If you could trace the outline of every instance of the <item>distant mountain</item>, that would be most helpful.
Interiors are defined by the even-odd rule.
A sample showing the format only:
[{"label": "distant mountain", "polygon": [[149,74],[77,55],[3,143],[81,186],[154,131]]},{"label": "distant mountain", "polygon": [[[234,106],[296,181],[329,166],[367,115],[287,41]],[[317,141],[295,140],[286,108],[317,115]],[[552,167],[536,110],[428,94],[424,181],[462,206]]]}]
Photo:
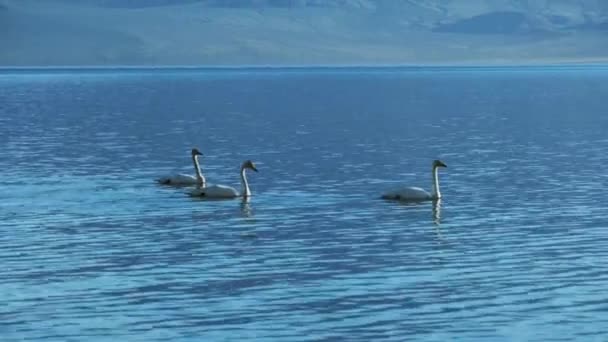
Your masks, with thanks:
[{"label": "distant mountain", "polygon": [[597,31],[606,31],[608,34],[608,21],[604,21],[602,22],[598,22],[586,23],[581,25],[577,25],[570,28],[578,30]]},{"label": "distant mountain", "polygon": [[171,6],[196,3],[209,7],[220,8],[267,8],[271,7],[284,8],[323,7],[342,7],[346,8],[373,7],[375,2],[372,0],[61,0],[66,3],[83,4],[88,4],[103,7],[134,8],[140,8],[160,6]]},{"label": "distant mountain", "polygon": [[[423,21],[424,26],[432,26],[439,32],[482,33],[517,33],[528,30],[571,27],[582,25],[591,26],[608,21],[608,0],[537,0],[533,1],[513,0],[348,0],[57,0],[63,3],[115,8],[142,8],[196,4],[210,8],[235,8],[248,9],[286,8],[295,9],[314,8],[353,9],[366,10],[376,13],[387,14],[394,18],[398,16],[404,20]],[[430,24],[427,20],[435,21]],[[20,0],[6,0],[15,2]]]},{"label": "distant mountain", "polygon": [[473,34],[522,34],[534,31],[533,27],[534,23],[523,13],[519,12],[492,12],[471,17],[446,24],[439,24],[434,30],[438,32],[466,33]]},{"label": "distant mountain", "polygon": [[98,65],[205,64],[347,64],[514,63],[576,61],[608,61],[608,46],[605,42],[608,31],[608,0],[293,0],[0,0],[0,65],[55,65],[94,64]]},{"label": "distant mountain", "polygon": [[161,6],[178,5],[194,3],[199,2],[205,2],[201,0],[179,0],[175,1],[169,0],[147,0],[143,1],[139,0],[61,0],[62,2],[67,3],[72,3],[78,5],[90,5],[102,7],[129,8],[141,8]]},{"label": "distant mountain", "polygon": [[[605,15],[608,10],[608,2],[604,0],[537,0],[531,1],[515,0],[390,0],[58,0],[65,3],[80,4],[86,4],[98,6],[123,7],[135,8],[142,7],[177,5],[196,3],[209,7],[242,8],[293,7],[291,8],[314,7],[357,8],[388,8],[393,9],[417,7],[429,9],[444,13],[452,9],[468,10],[473,12],[499,10],[508,10],[528,13],[537,11],[552,12],[569,12],[573,11],[596,12],[604,12]],[[16,2],[22,0],[7,0]]]}]

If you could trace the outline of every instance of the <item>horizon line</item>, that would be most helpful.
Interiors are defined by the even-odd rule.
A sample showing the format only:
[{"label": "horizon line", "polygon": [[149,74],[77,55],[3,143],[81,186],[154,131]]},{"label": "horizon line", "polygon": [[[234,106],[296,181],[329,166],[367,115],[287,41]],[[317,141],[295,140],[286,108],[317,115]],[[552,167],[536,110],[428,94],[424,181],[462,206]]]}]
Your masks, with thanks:
[{"label": "horizon line", "polygon": [[515,63],[495,64],[491,63],[451,64],[375,64],[287,64],[283,65],[279,64],[259,64],[223,65],[219,64],[213,65],[172,65],[168,64],[160,65],[66,65],[40,66],[36,65],[28,66],[20,66],[0,65],[0,72],[13,71],[84,71],[88,70],[92,71],[131,70],[135,71],[140,70],[144,71],[148,70],[152,71],[173,70],[209,70],[220,71],[229,70],[233,71],[244,70],[295,70],[318,69],[336,70],[357,69],[425,69],[429,70],[436,69],[490,69],[545,68],[587,68],[608,67],[608,61],[596,62],[584,62],[528,63]]}]

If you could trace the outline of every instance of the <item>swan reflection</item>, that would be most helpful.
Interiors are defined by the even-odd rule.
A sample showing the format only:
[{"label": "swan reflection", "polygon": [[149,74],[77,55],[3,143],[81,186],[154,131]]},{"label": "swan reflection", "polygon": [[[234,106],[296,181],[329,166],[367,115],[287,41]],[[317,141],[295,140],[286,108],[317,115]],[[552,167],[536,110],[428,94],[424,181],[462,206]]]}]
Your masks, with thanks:
[{"label": "swan reflection", "polygon": [[241,202],[240,204],[240,208],[241,212],[244,217],[253,217],[253,210],[252,210],[250,201],[251,201],[250,197],[243,197]]},{"label": "swan reflection", "polygon": [[439,225],[441,222],[441,199],[437,199],[432,202],[432,208],[433,220],[436,225]]}]

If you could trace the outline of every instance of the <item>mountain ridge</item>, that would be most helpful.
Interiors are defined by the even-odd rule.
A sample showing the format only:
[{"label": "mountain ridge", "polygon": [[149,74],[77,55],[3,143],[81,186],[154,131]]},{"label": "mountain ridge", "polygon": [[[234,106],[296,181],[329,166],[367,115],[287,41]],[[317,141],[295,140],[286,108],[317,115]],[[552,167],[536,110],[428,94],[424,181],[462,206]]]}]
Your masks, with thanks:
[{"label": "mountain ridge", "polygon": [[307,0],[280,1],[276,0],[149,0],[145,1],[89,0],[0,0],[0,39],[4,47],[0,52],[0,65],[8,66],[47,65],[216,65],[355,64],[512,63],[568,61],[608,61],[608,46],[602,43],[608,32],[608,3],[594,0],[564,1],[537,1],[534,6],[525,1],[507,0],[434,1],[426,0],[331,0],[327,1]]}]

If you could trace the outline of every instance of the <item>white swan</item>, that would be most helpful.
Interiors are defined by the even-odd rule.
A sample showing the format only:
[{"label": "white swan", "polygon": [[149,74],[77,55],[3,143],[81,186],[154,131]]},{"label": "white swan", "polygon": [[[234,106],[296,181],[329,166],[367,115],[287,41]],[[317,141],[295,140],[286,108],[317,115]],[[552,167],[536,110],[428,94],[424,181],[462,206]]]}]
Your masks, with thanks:
[{"label": "white swan", "polygon": [[423,189],[416,187],[405,187],[393,190],[386,193],[382,195],[383,199],[393,200],[410,201],[418,201],[437,200],[441,198],[441,195],[439,187],[438,172],[439,167],[446,167],[448,166],[439,160],[435,160],[432,165],[432,170],[433,180],[432,191],[433,192],[429,193]]},{"label": "white swan", "polygon": [[179,174],[168,176],[162,177],[156,180],[159,184],[168,185],[179,186],[196,185],[200,187],[205,187],[206,183],[206,180],[201,171],[198,159],[198,156],[202,156],[202,154],[197,148],[193,148],[191,151],[192,160],[194,165],[195,171],[195,176],[188,175],[184,174]]},{"label": "white swan", "polygon": [[247,198],[251,196],[251,191],[249,187],[246,175],[246,170],[250,169],[258,173],[258,171],[255,165],[251,160],[247,160],[242,165],[240,169],[240,176],[243,189],[240,194],[235,188],[222,185],[213,185],[203,188],[197,188],[190,192],[191,196],[207,198],[226,199],[230,199],[240,197]]}]

